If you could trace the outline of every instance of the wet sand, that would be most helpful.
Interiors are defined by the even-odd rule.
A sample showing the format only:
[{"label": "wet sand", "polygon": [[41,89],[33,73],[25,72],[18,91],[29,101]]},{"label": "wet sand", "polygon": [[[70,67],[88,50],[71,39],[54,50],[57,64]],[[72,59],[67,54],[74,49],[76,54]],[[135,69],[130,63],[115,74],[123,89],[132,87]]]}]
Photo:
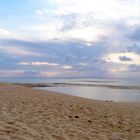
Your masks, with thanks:
[{"label": "wet sand", "polygon": [[87,99],[78,97],[39,90],[32,89],[28,87],[16,85],[8,84],[2,84],[1,82],[0,87],[0,140],[140,140],[140,103],[125,102],[119,103],[108,101],[100,101]]}]

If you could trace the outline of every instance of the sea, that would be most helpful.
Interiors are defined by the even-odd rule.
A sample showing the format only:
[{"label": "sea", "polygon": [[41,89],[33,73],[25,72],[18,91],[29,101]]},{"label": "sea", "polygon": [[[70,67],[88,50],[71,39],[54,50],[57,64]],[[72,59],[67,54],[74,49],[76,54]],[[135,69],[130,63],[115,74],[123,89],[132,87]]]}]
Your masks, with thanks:
[{"label": "sea", "polygon": [[[134,89],[136,88],[131,89],[125,88],[119,88],[119,86],[133,86],[140,87],[140,79],[138,78],[114,78],[116,79],[110,78],[103,79],[99,78],[32,78],[19,77],[17,78],[13,77],[9,78],[5,77],[1,77],[0,80],[0,82],[17,83],[71,83],[72,85],[66,84],[65,86],[60,84],[59,86],[49,87],[38,87],[38,89],[46,90],[50,91],[54,91],[58,93],[62,93],[86,98],[99,100],[108,101],[115,101],[119,102],[126,101],[139,102],[140,100],[140,89]],[[73,86],[73,83],[74,84],[81,84],[81,86]],[[118,88],[111,88],[111,86],[116,86],[117,84]],[[98,86],[91,86],[92,84],[96,85]],[[104,86],[106,85],[111,85],[109,86]],[[85,85],[87,86],[82,86]]]}]

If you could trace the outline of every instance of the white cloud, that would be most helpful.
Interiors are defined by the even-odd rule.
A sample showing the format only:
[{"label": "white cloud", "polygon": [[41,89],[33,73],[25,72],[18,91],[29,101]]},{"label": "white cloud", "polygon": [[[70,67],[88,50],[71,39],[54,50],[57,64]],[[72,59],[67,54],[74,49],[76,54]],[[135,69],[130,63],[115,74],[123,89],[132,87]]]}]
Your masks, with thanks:
[{"label": "white cloud", "polygon": [[46,15],[45,14],[45,12],[41,10],[37,10],[35,11],[37,15],[42,16]]},{"label": "white cloud", "polygon": [[24,30],[24,33],[22,29],[22,33],[19,31],[15,31],[17,30],[13,31],[3,28],[0,28],[0,39],[14,39],[18,40],[16,39],[23,40],[32,40],[39,37],[30,35],[30,33]]},{"label": "white cloud", "polygon": [[97,41],[99,40],[102,35],[103,37],[103,29],[91,27],[87,27],[80,29],[76,29],[64,32],[65,33],[60,34],[62,38],[65,38],[66,40],[73,39],[84,40],[82,41],[91,42]]},{"label": "white cloud", "polygon": [[0,28],[0,38],[4,38],[8,37],[12,35],[10,31],[6,30],[7,29]]},{"label": "white cloud", "polygon": [[63,68],[66,69],[72,69],[74,67],[69,65],[64,65]]},{"label": "white cloud", "polygon": [[[45,18],[51,14],[53,20],[48,21],[44,24],[39,24],[24,26],[22,27],[24,32],[33,32],[33,34],[31,34],[34,38],[43,39],[43,40],[57,38],[57,39],[68,40],[76,39],[85,41],[86,42],[92,42],[97,41],[103,36],[111,33],[111,29],[109,29],[110,25],[118,20],[125,20],[127,24],[133,25],[136,23],[140,23],[140,17],[139,19],[140,11],[140,7],[139,9],[140,1],[136,0],[131,1],[111,0],[79,0],[44,0],[44,2],[46,1],[46,7],[49,3],[54,6],[51,7],[53,8],[36,10],[37,15],[45,15],[44,19]],[[70,16],[75,15],[73,19],[71,16],[72,20],[71,22],[70,20]],[[65,27],[69,30],[60,30],[64,28],[62,27]],[[69,23],[67,28],[67,20]],[[74,21],[76,25],[73,24]],[[68,26],[73,26],[73,29],[72,27]]]},{"label": "white cloud", "polygon": [[128,72],[129,71],[127,67],[118,67],[116,68],[111,68],[110,67],[109,72],[116,74],[124,72]]},{"label": "white cloud", "polygon": [[[140,11],[140,7],[139,9],[140,1],[138,0],[104,0],[70,0],[41,0],[42,6],[42,10],[40,7],[35,11],[37,15],[42,16],[43,20],[46,24],[38,23],[25,25],[21,25],[20,27],[20,31],[22,31],[22,34],[17,32],[13,33],[3,29],[0,29],[0,36],[7,37],[26,39],[26,40],[39,39],[43,40],[56,38],[64,40],[77,39],[79,39],[88,42],[88,41],[92,42],[96,41],[101,37],[108,33],[109,27],[108,29],[108,24],[115,22],[118,20],[125,20],[128,24],[132,25],[140,23],[140,17],[139,19]],[[75,20],[76,24],[76,26],[72,24],[71,26],[75,26],[76,27],[66,30],[60,30],[67,24],[63,21],[65,21],[67,16],[72,15],[70,14],[77,15],[73,20]],[[35,2],[33,0],[28,0],[33,3]],[[49,7],[45,9],[45,1],[46,3],[46,7]],[[50,8],[48,5],[51,4]],[[1,32],[3,32],[2,36]],[[69,16],[68,19],[66,20],[69,20]],[[48,19],[49,17],[49,20],[45,20]]]},{"label": "white cloud", "polygon": [[[103,59],[107,62],[122,64],[129,64],[127,65],[136,64],[140,64],[140,55],[139,55],[135,53],[129,52],[126,52],[122,53],[112,53],[108,55]],[[123,57],[128,58],[128,60],[121,61],[120,58]],[[130,58],[130,62],[129,60]]]},{"label": "white cloud", "polygon": [[44,41],[53,39],[54,38],[59,38],[59,34],[62,32],[59,31],[62,25],[59,21],[57,21],[54,23],[38,24],[34,24],[26,26],[27,25],[25,25],[21,27],[24,33],[25,32],[30,32],[32,37],[32,39],[37,40],[44,40]]},{"label": "white cloud", "polygon": [[13,57],[13,55],[16,56],[40,56],[41,54],[34,52],[28,50],[20,47],[8,46],[0,46],[0,52],[4,54],[12,54]]},{"label": "white cloud", "polygon": [[18,63],[21,65],[25,65],[38,66],[46,66],[44,65],[49,66],[59,66],[61,64],[54,63],[50,63],[46,61],[42,62],[44,61],[41,62],[41,61],[36,62],[38,61],[34,62],[22,62]]},{"label": "white cloud", "polygon": [[87,42],[86,46],[90,46],[89,42],[93,42],[97,41],[103,36],[110,33],[111,31],[108,29],[100,26],[92,27],[92,26],[81,28],[77,28],[65,31],[61,30],[63,28],[64,24],[63,22],[59,22],[58,20],[58,22],[39,25],[39,24],[28,26],[29,27],[25,26],[22,27],[24,31],[28,32],[32,32],[35,33],[31,36],[38,39],[39,40],[47,40],[56,39],[54,38],[61,40],[65,40],[67,41],[75,39],[77,40],[81,40]]},{"label": "white cloud", "polygon": [[55,77],[59,75],[59,73],[55,72],[42,72],[41,71],[40,76],[45,77]]},{"label": "white cloud", "polygon": [[[139,40],[133,40],[130,38],[133,31],[131,27],[138,27],[140,24],[140,7],[139,9],[140,1],[138,0],[39,0],[27,0],[28,2],[30,1],[34,8],[30,7],[34,12],[29,13],[29,17],[31,17],[31,19],[22,23],[20,22],[18,18],[15,24],[16,28],[11,28],[10,30],[11,24],[9,27],[5,24],[6,28],[0,28],[0,40],[2,40],[2,44],[5,39],[15,39],[21,41],[21,43],[23,39],[23,44],[18,43],[15,42],[8,46],[0,46],[0,53],[5,54],[8,56],[14,56],[16,61],[14,64],[19,61],[17,56],[23,56],[20,65],[24,65],[23,67],[24,69],[28,68],[29,70],[33,65],[36,70],[43,70],[47,67],[50,72],[41,72],[43,76],[51,76],[66,75],[76,76],[81,74],[81,76],[85,75],[96,75],[96,70],[99,77],[102,72],[119,73],[128,72],[129,70],[127,67],[132,64],[136,65],[140,65],[139,44]],[[43,56],[34,50],[39,50],[40,53],[44,51],[49,54]],[[31,56],[28,61],[24,60],[24,56]],[[51,60],[60,64],[55,63],[51,63],[43,60]],[[38,58],[33,60],[32,56],[42,56]],[[62,56],[61,51],[65,45],[63,52],[64,56]],[[103,54],[104,55],[102,59],[106,61],[100,61]],[[67,65],[67,59],[71,65]],[[65,57],[65,54],[72,54],[70,55]],[[62,41],[67,41],[63,45]],[[102,65],[105,65],[104,70]],[[2,62],[2,68],[4,63]],[[44,5],[39,4],[37,3],[41,3]],[[34,13],[36,15],[31,15]],[[138,53],[133,53],[133,51]],[[136,33],[138,36],[140,35]],[[24,45],[28,45],[25,47]],[[48,44],[50,45],[48,48]],[[34,47],[38,47],[37,49]],[[54,69],[57,71],[56,73]]]},{"label": "white cloud", "polygon": [[[59,4],[59,6],[57,10],[57,13],[61,14],[74,13],[79,13],[81,14],[90,12],[92,11],[101,13],[100,12],[106,12],[114,8],[114,6],[116,10],[116,6],[120,5],[119,4],[117,0],[103,0],[105,1],[100,0],[96,1],[98,0],[85,0],[87,1],[83,0],[48,0],[51,2],[57,4]],[[105,14],[107,13],[103,13]]]},{"label": "white cloud", "polygon": [[100,19],[105,19],[103,20],[110,18],[108,19],[113,18],[113,19],[126,18],[132,16],[139,16],[140,11],[139,7],[140,1],[138,0],[129,1],[113,0],[93,0],[50,0],[48,1],[58,5],[55,12],[61,14],[74,13],[78,13],[82,14],[84,13],[88,13],[92,11],[97,15],[94,16],[99,16]]},{"label": "white cloud", "polygon": [[7,30],[0,28],[0,34],[9,34],[11,33]]},{"label": "white cloud", "polygon": [[82,62],[78,64],[81,66],[87,66],[89,64],[87,63]]}]

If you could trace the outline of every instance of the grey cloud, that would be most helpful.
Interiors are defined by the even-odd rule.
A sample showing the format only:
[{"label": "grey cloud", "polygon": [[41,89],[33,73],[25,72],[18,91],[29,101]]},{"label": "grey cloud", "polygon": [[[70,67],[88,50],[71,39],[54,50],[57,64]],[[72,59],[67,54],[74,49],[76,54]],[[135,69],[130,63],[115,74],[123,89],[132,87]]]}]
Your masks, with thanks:
[{"label": "grey cloud", "polygon": [[136,25],[130,29],[131,31],[128,35],[128,36],[131,40],[138,41],[140,40],[140,26],[138,25]]},{"label": "grey cloud", "polygon": [[129,57],[125,56],[120,56],[119,59],[121,61],[132,61],[133,59]]},{"label": "grey cloud", "polygon": [[[109,28],[115,29],[113,34],[107,34],[95,42],[90,42],[91,45],[89,46],[86,45],[87,42],[83,42],[78,40],[71,40],[67,41],[57,40],[56,39],[49,41],[32,41],[20,40],[12,39],[0,40],[0,45],[1,45],[8,48],[9,45],[16,46],[14,47],[24,48],[33,52],[36,52],[41,54],[41,56],[16,56],[11,58],[8,54],[0,53],[1,56],[0,61],[0,68],[3,69],[19,69],[23,70],[27,72],[26,75],[38,75],[38,73],[34,73],[34,72],[43,71],[62,71],[62,67],[55,68],[47,66],[32,66],[18,65],[18,63],[23,62],[42,61],[46,61],[50,63],[57,63],[61,65],[59,66],[67,65],[71,65],[76,72],[81,72],[86,74],[84,75],[93,75],[94,77],[99,76],[99,77],[104,76],[109,76],[111,75],[108,70],[110,67],[110,69],[116,67],[103,60],[102,59],[103,56],[111,53],[115,53],[125,51],[135,52],[139,54],[140,54],[140,48],[139,44],[135,42],[135,40],[130,38],[130,34],[133,34],[130,29],[131,28],[124,24],[126,23],[120,24],[115,23],[117,24],[115,25],[111,25],[111,27]],[[130,58],[126,56],[122,56],[118,58],[122,61],[132,61],[133,58]],[[135,70],[133,67],[129,68],[129,71],[136,71],[140,70],[138,66],[135,66]],[[118,41],[120,44],[114,47],[112,44]],[[79,65],[79,63],[85,63],[89,65]],[[33,71],[33,73],[31,72],[29,71]]]},{"label": "grey cloud", "polygon": [[140,54],[140,45],[136,45],[135,42],[133,46],[128,46],[127,49],[129,52],[135,52],[139,54]]},{"label": "grey cloud", "polygon": [[[8,47],[10,43],[12,45],[20,48],[20,47],[32,50],[33,52],[37,52],[44,55],[40,56],[29,56],[17,57],[17,56],[10,58],[12,57],[7,54],[2,54],[1,53],[2,57],[0,61],[0,67],[4,69],[14,68],[17,69],[21,69],[27,71],[33,71],[31,70],[38,71],[44,70],[53,71],[61,70],[63,68],[54,68],[47,66],[38,66],[40,67],[35,66],[31,66],[19,65],[20,62],[42,61],[46,61],[52,63],[57,63],[61,65],[61,66],[66,65],[72,65],[78,71],[84,71],[84,70],[81,66],[81,69],[78,69],[76,65],[82,62],[91,64],[94,68],[95,63],[103,63],[100,61],[100,57],[106,52],[106,48],[104,43],[94,43],[89,47],[86,46],[84,42],[76,41],[78,40],[66,42],[60,41],[55,41],[37,42],[18,40],[8,39],[6,40],[0,40],[0,44],[6,47]],[[88,69],[85,71],[88,71],[92,69],[87,67],[86,69]]]},{"label": "grey cloud", "polygon": [[88,12],[90,13],[82,14],[73,13],[65,15],[64,15],[60,17],[63,22],[63,25],[61,29],[63,31],[71,30],[77,28],[82,28],[92,26],[96,26],[98,24],[99,26],[100,22],[99,23],[96,19],[95,21],[96,15],[94,12]]},{"label": "grey cloud", "polygon": [[130,65],[128,68],[130,72],[140,72],[140,65]]},{"label": "grey cloud", "polygon": [[77,18],[80,16],[78,14],[72,13],[74,14],[65,15],[60,18],[63,20],[63,27],[60,29],[63,31],[70,30],[76,28],[78,24],[77,22]]}]

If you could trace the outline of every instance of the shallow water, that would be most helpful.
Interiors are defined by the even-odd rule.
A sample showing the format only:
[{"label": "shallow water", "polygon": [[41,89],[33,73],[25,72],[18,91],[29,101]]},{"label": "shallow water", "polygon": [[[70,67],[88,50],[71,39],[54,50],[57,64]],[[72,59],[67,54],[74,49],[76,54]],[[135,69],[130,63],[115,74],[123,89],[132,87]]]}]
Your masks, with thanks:
[{"label": "shallow water", "polygon": [[105,100],[122,101],[140,101],[140,90],[123,89],[114,89],[103,87],[81,87],[77,86],[79,87],[72,86],[68,87],[69,86],[65,87],[48,87],[40,88],[46,90],[59,92],[72,95],[77,96],[93,99],[101,100]]},{"label": "shallow water", "polygon": [[[126,89],[112,88],[101,86],[97,87],[87,86],[64,86],[60,85],[57,87],[44,87],[40,89],[46,90],[59,92],[76,96],[78,96],[92,99],[103,100],[124,101],[140,101],[140,90],[130,89]],[[0,78],[0,82],[27,83],[70,83],[74,84],[74,83],[78,84],[82,84],[89,85],[87,84],[106,85],[115,85],[134,86],[140,86],[140,79],[82,79],[64,78]]]}]

